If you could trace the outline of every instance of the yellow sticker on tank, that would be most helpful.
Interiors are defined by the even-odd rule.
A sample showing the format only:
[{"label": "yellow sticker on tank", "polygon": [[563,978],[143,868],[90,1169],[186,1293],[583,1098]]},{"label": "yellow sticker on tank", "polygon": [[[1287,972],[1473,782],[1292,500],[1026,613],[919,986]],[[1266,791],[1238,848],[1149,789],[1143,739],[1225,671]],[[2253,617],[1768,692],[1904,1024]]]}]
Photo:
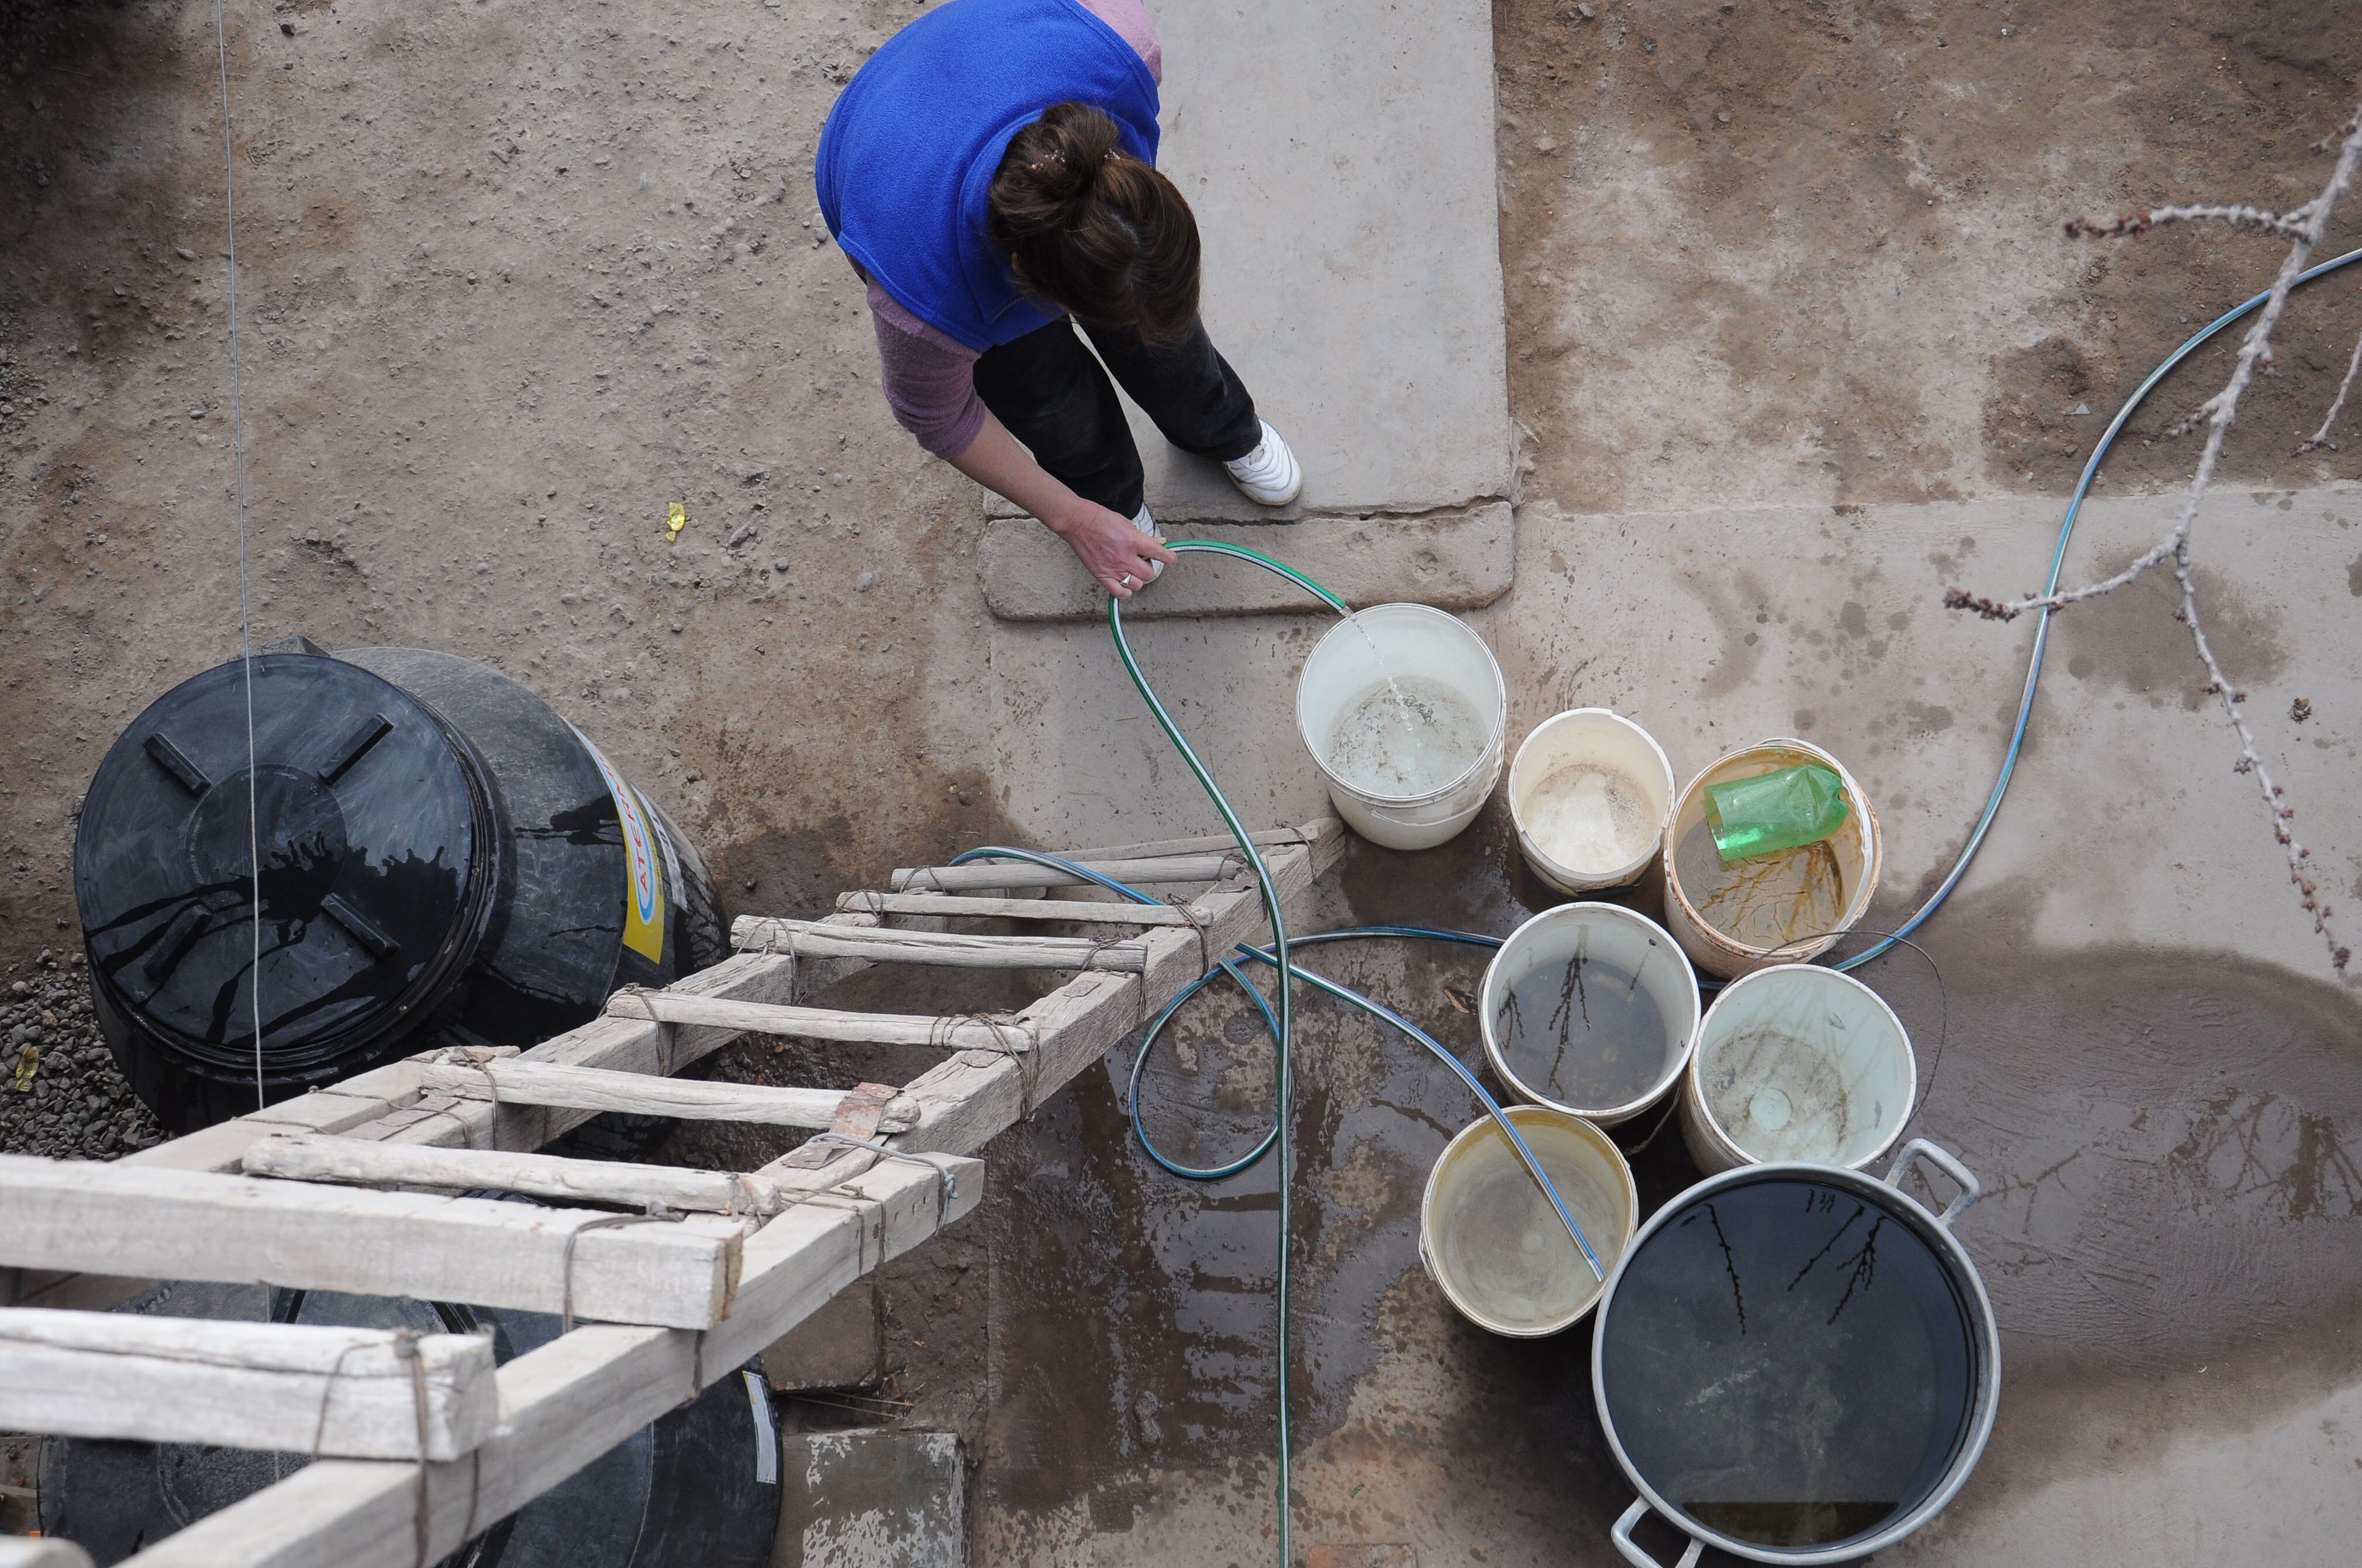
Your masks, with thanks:
[{"label": "yellow sticker on tank", "polygon": [[602,775],[616,806],[626,857],[624,947],[659,964],[663,956],[665,905],[662,867],[645,806],[636,791],[615,773],[597,749],[577,729],[576,733]]}]

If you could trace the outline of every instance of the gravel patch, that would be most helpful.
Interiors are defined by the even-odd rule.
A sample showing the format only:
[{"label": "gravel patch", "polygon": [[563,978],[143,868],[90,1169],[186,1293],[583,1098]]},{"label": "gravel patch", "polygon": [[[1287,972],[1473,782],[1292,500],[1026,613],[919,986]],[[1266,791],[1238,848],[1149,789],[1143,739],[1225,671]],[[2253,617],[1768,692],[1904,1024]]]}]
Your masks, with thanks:
[{"label": "gravel patch", "polygon": [[83,957],[77,953],[61,960],[46,948],[27,974],[13,965],[0,982],[0,1152],[95,1159],[112,1158],[164,1141],[165,1134],[149,1110],[136,1098],[118,1069],[94,1022]]}]

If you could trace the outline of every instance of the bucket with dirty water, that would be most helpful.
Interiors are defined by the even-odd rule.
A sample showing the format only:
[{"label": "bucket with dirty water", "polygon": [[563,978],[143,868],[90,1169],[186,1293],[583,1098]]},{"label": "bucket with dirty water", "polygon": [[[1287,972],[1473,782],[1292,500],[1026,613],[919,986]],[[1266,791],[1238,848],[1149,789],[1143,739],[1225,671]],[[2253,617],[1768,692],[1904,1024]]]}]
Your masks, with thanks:
[{"label": "bucket with dirty water", "polygon": [[1613,904],[1578,903],[1554,907],[1529,919],[1507,938],[1487,968],[1481,992],[1480,1023],[1486,1054],[1495,1070],[1520,1098],[1609,1126],[1629,1120],[1657,1103],[1687,1067],[1699,1024],[1699,995],[1694,968],[1668,932],[1644,916]]},{"label": "bucket with dirty water", "polygon": [[1506,691],[1499,667],[1486,645],[1459,619],[1423,604],[1374,605],[1343,619],[1317,643],[1299,677],[1297,706],[1300,736],[1323,775],[1340,816],[1363,838],[1394,849],[1423,849],[1447,840],[1474,819],[1503,770]]},{"label": "bucket with dirty water", "polygon": [[1559,713],[1536,728],[1523,741],[1509,770],[1507,795],[1520,849],[1539,877],[1560,891],[1574,894],[1627,884],[1639,878],[1659,851],[1677,783],[1665,752],[1646,729],[1607,708],[1587,707]]},{"label": "bucket with dirty water", "polygon": [[[1683,790],[1663,837],[1666,925],[1697,968],[1727,978],[1773,964],[1803,962],[1821,953],[1861,918],[1874,892],[1882,857],[1878,819],[1857,781],[1836,758],[1806,742],[1783,737],[1728,753],[1704,770]],[[1825,839],[1772,854],[1726,864],[1717,851],[1707,813],[1706,786],[1815,762],[1838,773],[1849,808],[1843,825]]]},{"label": "bucket with dirty water", "polygon": [[1869,987],[1845,974],[1814,965],[1781,965],[1754,971],[1725,988],[1706,1014],[1680,1101],[1683,1139],[1701,1171],[1711,1175],[1746,1164],[1800,1160],[1861,1169],[1893,1147],[1909,1117],[1915,1091],[1915,1058],[1906,1033],[1892,1009]]},{"label": "bucket with dirty water", "polygon": [[[1990,1298],[1952,1223],[1981,1194],[1978,1179],[1947,1152],[1917,1139],[1904,1146],[1883,1179],[1838,1167],[1800,1162],[1748,1166],[1708,1178],[1657,1212],[1625,1247],[1600,1301],[1591,1355],[1595,1398],[1608,1446],[1639,1495],[1609,1531],[1617,1552],[1632,1564],[1667,1563],[1636,1540],[1635,1528],[1652,1511],[1688,1537],[1679,1564],[1694,1565],[1707,1546],[1758,1563],[1795,1565],[1859,1562],[1919,1530],[1960,1491],[1993,1429],[2000,1386],[2000,1341]],[[1899,1189],[1922,1159],[1952,1180],[1958,1194],[1939,1214]]]},{"label": "bucket with dirty water", "polygon": [[[1489,1114],[1462,1130],[1445,1148],[1429,1175],[1421,1205],[1419,1252],[1423,1266],[1455,1308],[1479,1327],[1509,1337],[1541,1337],[1567,1329],[1591,1310],[1604,1289],[1540,1188]],[[1637,1190],[1628,1165],[1608,1136],[1584,1119],[1540,1105],[1505,1109],[1606,1268],[1611,1271],[1639,1221]]]}]

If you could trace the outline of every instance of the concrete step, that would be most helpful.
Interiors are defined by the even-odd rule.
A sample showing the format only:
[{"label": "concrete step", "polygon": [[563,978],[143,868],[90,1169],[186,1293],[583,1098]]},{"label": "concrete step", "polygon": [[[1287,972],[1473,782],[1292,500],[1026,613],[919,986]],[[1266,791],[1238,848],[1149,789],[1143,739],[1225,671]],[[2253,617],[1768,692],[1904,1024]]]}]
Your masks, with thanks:
[{"label": "concrete step", "polygon": [[963,1463],[958,1438],[951,1433],[863,1430],[839,1432],[784,1434],[781,1441],[781,1515],[770,1568],[966,1568]]},{"label": "concrete step", "polygon": [[[1166,538],[1207,540],[1242,545],[1298,568],[1353,606],[1416,600],[1455,611],[1481,608],[1506,594],[1514,578],[1514,521],[1508,502],[1497,501],[1416,517],[1317,518],[1298,522],[1223,523],[1166,528]],[[989,525],[984,545],[986,596],[996,617],[1011,621],[1070,621],[1105,619],[1107,597],[1062,542],[1032,519],[1009,519]],[[1187,556],[1126,606],[1126,620],[1285,612],[1323,612],[1319,601],[1294,585],[1247,562]]]}]

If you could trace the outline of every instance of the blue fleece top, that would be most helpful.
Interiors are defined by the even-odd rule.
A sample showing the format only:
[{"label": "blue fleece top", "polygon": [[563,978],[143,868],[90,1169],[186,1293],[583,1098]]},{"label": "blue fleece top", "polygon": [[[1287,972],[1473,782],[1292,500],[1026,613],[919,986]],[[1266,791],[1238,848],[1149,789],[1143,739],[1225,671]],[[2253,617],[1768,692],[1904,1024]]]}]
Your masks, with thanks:
[{"label": "blue fleece top", "polygon": [[1012,137],[1053,104],[1074,100],[1101,109],[1115,121],[1127,152],[1153,165],[1158,143],[1158,87],[1137,52],[1117,32],[1074,0],[951,0],[904,27],[872,56],[840,94],[821,134],[814,179],[822,216],[841,248],[885,291],[920,320],[978,353],[1048,324],[1064,313],[1023,293],[989,232],[988,187]]}]

